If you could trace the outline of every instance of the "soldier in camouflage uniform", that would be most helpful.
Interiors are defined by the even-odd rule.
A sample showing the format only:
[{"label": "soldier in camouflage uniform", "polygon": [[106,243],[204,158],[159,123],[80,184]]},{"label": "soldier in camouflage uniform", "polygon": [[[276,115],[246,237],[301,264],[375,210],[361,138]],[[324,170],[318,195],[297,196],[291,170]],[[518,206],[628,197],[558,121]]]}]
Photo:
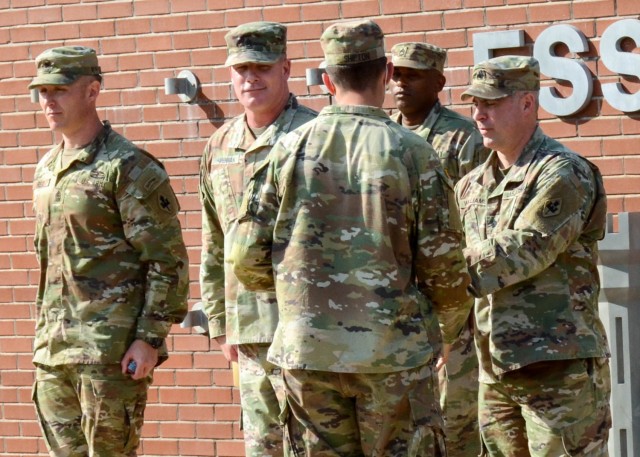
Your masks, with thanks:
[{"label": "soldier in camouflage uniform", "polygon": [[181,321],[187,312],[188,260],[177,215],[179,207],[163,166],[150,154],[138,148],[100,121],[96,109],[102,78],[95,50],[84,47],[61,47],[44,51],[36,60],[37,75],[28,88],[39,90],[40,104],[52,131],[61,135],[62,142],[43,156],[36,168],[33,188],[36,222],[35,246],[41,273],[36,305],[38,312],[34,350],[36,373],[33,396],[43,434],[51,456],[136,456],[147,395],[154,367],[168,358],[165,341],[172,324]]},{"label": "soldier in camouflage uniform", "polygon": [[425,140],[394,123],[381,108],[393,65],[385,59],[382,31],[376,23],[364,20],[331,25],[320,37],[327,65],[323,80],[338,104],[324,108],[317,118],[281,139],[271,152],[270,161],[254,179],[245,199],[231,258],[237,276],[247,289],[275,290],[279,309],[279,321],[268,359],[282,367],[289,411],[288,428],[303,437],[302,448],[295,448],[296,455],[323,456],[444,456],[443,428],[434,374],[434,355],[440,351],[440,343],[428,337],[438,331],[437,311],[445,342],[454,341],[468,316],[472,300],[467,293],[468,277],[459,245],[462,237],[457,212],[449,210],[446,187],[435,153]]},{"label": "soldier in camouflage uniform", "polygon": [[[394,100],[399,111],[390,117],[396,121],[424,138],[432,145],[439,157],[443,168],[454,185],[461,177],[486,160],[489,150],[483,146],[483,139],[472,120],[442,106],[438,97],[447,81],[443,73],[446,50],[427,43],[408,42],[397,44],[390,50],[394,69],[390,85]],[[473,313],[470,313],[468,321],[460,336],[449,349],[445,367],[438,372],[440,391],[440,401],[445,419],[447,452],[449,457],[477,457],[480,452],[479,430],[477,416],[478,378],[478,365],[473,338]]]},{"label": "soldier in camouflage uniform", "polygon": [[281,382],[280,369],[266,361],[266,355],[278,321],[277,304],[273,293],[256,293],[245,289],[238,281],[225,263],[226,255],[234,237],[234,224],[249,180],[264,161],[278,138],[314,118],[317,113],[299,104],[288,88],[290,62],[286,56],[286,28],[282,24],[270,22],[256,22],[238,26],[226,35],[228,54],[227,62],[235,92],[245,112],[228,122],[212,135],[205,149],[201,164],[200,195],[203,208],[203,245],[200,280],[204,309],[209,319],[209,334],[217,341],[228,360],[239,361],[239,374],[246,456],[281,456],[283,452],[283,433],[279,418],[284,400],[283,394],[278,398]]},{"label": "soldier in camouflage uniform", "polygon": [[465,256],[469,266],[474,294],[479,298],[475,305],[475,338],[480,364],[479,418],[485,456],[606,456],[608,432],[611,422],[609,403],[610,390],[609,355],[604,328],[598,316],[599,277],[596,266],[598,241],[605,233],[606,201],[601,175],[593,164],[544,134],[537,123],[539,80],[539,63],[530,57],[506,56],[482,62],[474,67],[472,84],[463,95],[463,100],[472,99],[475,106],[474,118],[487,146],[492,149],[487,162],[461,179],[455,189],[466,236]]}]

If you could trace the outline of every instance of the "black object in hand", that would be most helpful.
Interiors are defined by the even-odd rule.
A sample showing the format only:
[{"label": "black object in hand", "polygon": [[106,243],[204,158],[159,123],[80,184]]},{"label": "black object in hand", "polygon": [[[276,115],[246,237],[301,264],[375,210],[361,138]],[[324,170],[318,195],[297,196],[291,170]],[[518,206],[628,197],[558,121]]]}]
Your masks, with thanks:
[{"label": "black object in hand", "polygon": [[133,360],[129,362],[129,363],[127,366],[127,370],[126,370],[128,374],[133,374],[136,372],[137,366],[136,362]]}]

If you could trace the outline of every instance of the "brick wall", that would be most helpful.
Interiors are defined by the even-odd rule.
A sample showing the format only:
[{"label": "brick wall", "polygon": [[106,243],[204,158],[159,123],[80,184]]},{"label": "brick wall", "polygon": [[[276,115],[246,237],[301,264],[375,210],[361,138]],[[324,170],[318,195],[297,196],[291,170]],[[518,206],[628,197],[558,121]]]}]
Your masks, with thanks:
[{"label": "brick wall", "polygon": [[[33,370],[30,359],[35,313],[33,303],[39,274],[32,247],[34,223],[30,202],[32,177],[37,160],[55,142],[37,105],[31,102],[26,87],[34,73],[33,59],[45,48],[66,44],[81,44],[97,48],[106,75],[99,108],[102,118],[109,119],[116,129],[164,161],[183,209],[180,215],[189,252],[192,283],[190,304],[199,299],[198,274],[200,234],[200,217],[197,190],[198,161],[206,139],[227,118],[242,112],[233,97],[224,63],[224,35],[229,28],[250,20],[276,20],[289,25],[289,55],[293,60],[291,90],[316,110],[328,103],[318,87],[307,88],[304,79],[305,69],[323,60],[318,38],[327,25],[342,18],[372,17],[379,22],[387,36],[387,48],[400,41],[428,41],[448,49],[447,87],[440,100],[468,116],[471,107],[461,104],[459,96],[469,80],[473,33],[511,29],[525,30],[526,47],[514,51],[530,55],[535,38],[556,19],[575,26],[585,34],[591,48],[575,57],[585,60],[595,79],[593,100],[578,115],[562,120],[541,111],[543,129],[599,164],[605,176],[610,212],[640,211],[640,154],[636,153],[640,134],[639,115],[617,112],[603,100],[600,84],[621,81],[631,93],[640,89],[637,78],[622,78],[608,71],[598,59],[599,40],[607,26],[622,18],[637,18],[640,10],[639,0],[353,0],[331,1],[305,0],[149,0],[126,1],[62,0],[0,0],[0,305],[0,456],[44,456],[45,452],[30,399]],[[168,340],[173,355],[157,372],[151,389],[140,456],[238,456],[244,454],[239,425],[238,393],[233,387],[231,371],[215,344],[206,338],[176,327]],[[198,105],[179,104],[176,96],[164,94],[164,78],[175,77],[182,68],[194,71],[203,84]],[[558,83],[561,93],[568,93],[571,89]],[[633,42],[628,51],[640,52]]]}]

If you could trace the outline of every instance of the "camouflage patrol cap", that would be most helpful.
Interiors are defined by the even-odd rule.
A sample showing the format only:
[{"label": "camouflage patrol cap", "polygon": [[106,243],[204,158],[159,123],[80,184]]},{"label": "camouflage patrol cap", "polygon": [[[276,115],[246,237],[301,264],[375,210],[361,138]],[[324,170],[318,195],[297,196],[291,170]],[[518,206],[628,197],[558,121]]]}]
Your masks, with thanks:
[{"label": "camouflage patrol cap", "polygon": [[385,56],[384,47],[384,35],[379,25],[370,20],[357,20],[359,21],[344,22],[331,25],[325,30],[320,39],[322,48],[325,55],[325,61],[327,66],[355,64],[370,61],[376,60]]},{"label": "camouflage patrol cap", "polygon": [[100,76],[101,72],[95,50],[89,47],[77,46],[68,46],[64,47],[52,48],[41,53],[36,59],[37,75],[27,87],[30,89],[43,85],[68,85],[73,83],[80,77],[86,75]]},{"label": "camouflage patrol cap", "polygon": [[443,73],[446,56],[446,51],[439,47],[427,43],[413,42],[405,42],[394,45],[391,50],[391,55],[394,66],[411,68],[421,70],[435,69],[441,73]]},{"label": "camouflage patrol cap", "polygon": [[286,39],[287,31],[286,27],[282,24],[274,22],[267,22],[261,21],[241,25],[233,29],[225,35],[225,40],[227,44],[228,57],[225,63],[226,67],[249,62],[266,63],[271,64],[277,62],[280,58],[286,54]]},{"label": "camouflage patrol cap", "polygon": [[474,66],[471,86],[461,96],[462,100],[474,97],[485,99],[499,99],[512,95],[517,91],[538,91],[540,87],[540,74],[538,61],[532,57],[516,56],[500,56],[480,63]]}]

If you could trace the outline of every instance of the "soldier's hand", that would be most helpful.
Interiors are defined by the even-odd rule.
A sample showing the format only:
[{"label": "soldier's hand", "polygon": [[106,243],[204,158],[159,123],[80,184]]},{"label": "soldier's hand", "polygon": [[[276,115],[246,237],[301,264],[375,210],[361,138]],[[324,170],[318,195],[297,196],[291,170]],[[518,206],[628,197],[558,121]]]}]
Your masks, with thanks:
[{"label": "soldier's hand", "polygon": [[223,335],[213,339],[219,344],[221,351],[225,357],[229,362],[237,362],[238,360],[237,345],[226,344],[226,336]]},{"label": "soldier's hand", "polygon": [[436,365],[436,370],[438,371],[444,367],[448,359],[449,353],[450,353],[451,345],[449,344],[443,344],[443,349],[442,353],[438,358]]},{"label": "soldier's hand", "polygon": [[154,348],[143,340],[135,340],[131,345],[125,354],[121,362],[121,366],[123,374],[128,374],[127,368],[133,360],[135,363],[135,372],[129,373],[134,380],[142,379],[150,373],[156,365],[158,361],[158,349]]}]

